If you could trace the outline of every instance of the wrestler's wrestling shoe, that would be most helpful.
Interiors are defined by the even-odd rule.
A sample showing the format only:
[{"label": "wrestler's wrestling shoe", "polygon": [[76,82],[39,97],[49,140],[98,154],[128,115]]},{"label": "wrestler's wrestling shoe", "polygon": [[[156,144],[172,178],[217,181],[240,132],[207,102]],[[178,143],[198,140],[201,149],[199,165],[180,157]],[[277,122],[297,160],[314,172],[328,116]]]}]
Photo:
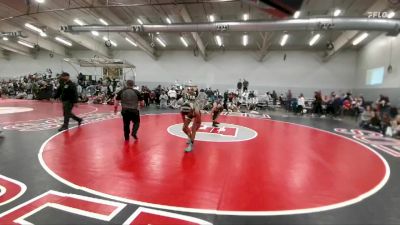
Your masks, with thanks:
[{"label": "wrestler's wrestling shoe", "polygon": [[193,147],[193,144],[191,143],[189,143],[187,148],[185,148],[185,152],[191,152]]}]

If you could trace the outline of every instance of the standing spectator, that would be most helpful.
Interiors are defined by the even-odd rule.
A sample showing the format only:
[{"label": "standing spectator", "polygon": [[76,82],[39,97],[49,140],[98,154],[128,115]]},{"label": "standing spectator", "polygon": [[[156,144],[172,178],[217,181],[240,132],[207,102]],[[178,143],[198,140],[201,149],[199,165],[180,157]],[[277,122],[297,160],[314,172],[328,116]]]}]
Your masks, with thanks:
[{"label": "standing spectator", "polygon": [[286,103],[285,101],[286,105],[284,106],[286,106],[286,110],[289,111],[291,110],[292,98],[292,93],[290,89],[289,89],[286,95]]},{"label": "standing spectator", "polygon": [[161,104],[160,103],[160,98],[161,92],[162,90],[161,85],[158,85],[156,89],[154,90],[155,94],[155,100],[157,105]]},{"label": "standing spectator", "polygon": [[273,92],[271,96],[273,100],[273,105],[276,105],[278,97],[276,92],[274,89]]},{"label": "standing spectator", "polygon": [[314,109],[314,114],[316,114],[320,116],[321,116],[323,112],[322,111],[322,101],[323,103],[322,97],[320,92],[315,92]]},{"label": "standing spectator", "polygon": [[196,101],[197,101],[199,105],[199,109],[201,110],[205,110],[204,109],[208,102],[208,98],[207,94],[206,94],[204,89],[200,89],[200,91],[197,97],[196,96]]},{"label": "standing spectator", "polygon": [[297,100],[297,113],[300,113],[302,116],[303,112],[303,109],[305,109],[305,99],[303,93],[301,93]]},{"label": "standing spectator", "polygon": [[118,92],[115,103],[114,112],[116,113],[118,109],[119,102],[121,101],[122,108],[121,113],[123,120],[124,133],[125,141],[129,141],[130,125],[131,121],[133,122],[133,126],[131,134],[134,139],[138,139],[137,134],[139,128],[140,122],[140,116],[138,108],[139,102],[143,100],[142,96],[141,96],[140,92],[134,89],[134,80],[128,80],[126,88]]},{"label": "standing spectator", "polygon": [[237,84],[237,89],[239,96],[241,93],[243,84],[241,80],[240,78]]},{"label": "standing spectator", "polygon": [[78,83],[77,88],[78,99],[82,99],[82,95],[83,89],[81,85],[79,84]]},{"label": "standing spectator", "polygon": [[247,80],[243,79],[243,91],[246,92],[247,91],[249,86],[249,82]]},{"label": "standing spectator", "polygon": [[83,119],[78,117],[72,113],[72,109],[73,109],[75,103],[77,103],[78,97],[76,85],[70,80],[70,75],[65,72],[61,74],[61,79],[59,88],[58,88],[56,93],[55,98],[60,98],[63,104],[63,106],[64,122],[62,126],[58,131],[62,131],[68,129],[69,125],[69,122],[70,118],[71,118],[77,121],[79,127],[81,124]]},{"label": "standing spectator", "polygon": [[145,105],[146,107],[150,106],[150,91],[145,85],[142,89],[142,91],[144,99]]}]

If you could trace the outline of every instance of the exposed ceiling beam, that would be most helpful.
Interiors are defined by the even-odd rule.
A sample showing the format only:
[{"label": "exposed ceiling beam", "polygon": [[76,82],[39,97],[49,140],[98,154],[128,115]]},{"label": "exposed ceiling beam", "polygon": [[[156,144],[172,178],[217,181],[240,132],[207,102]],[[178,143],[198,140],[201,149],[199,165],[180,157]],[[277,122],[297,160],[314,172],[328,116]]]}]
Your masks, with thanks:
[{"label": "exposed ceiling beam", "polygon": [[[351,30],[349,31],[344,31],[336,40],[332,42],[334,47],[334,49],[326,51],[323,57],[323,61],[325,62],[329,61],[332,57],[344,49],[344,47],[348,45],[356,36],[360,34],[360,32]],[[364,14],[366,14],[369,12],[380,12],[386,10],[389,6],[388,1],[386,1],[377,0],[374,4],[365,11]]]},{"label": "exposed ceiling beam", "polygon": [[[206,62],[207,59],[207,54],[205,46],[200,36],[197,32],[191,32],[191,34],[201,55]],[[193,22],[191,17],[185,6],[183,6],[180,10],[180,14],[185,22],[187,23],[191,23]]]},{"label": "exposed ceiling beam", "polygon": [[[70,40],[77,43],[82,46],[83,46],[97,54],[101,56],[108,57],[112,57],[111,50],[106,48],[103,44],[99,42],[88,36],[83,35],[79,35],[64,33],[60,36],[64,36]],[[34,16],[39,22],[45,25],[54,30],[59,30],[59,28],[62,24],[64,22],[60,22],[68,19],[64,18],[60,17],[62,16],[53,16],[42,14]]]},{"label": "exposed ceiling beam", "polygon": [[144,33],[167,32],[257,32],[290,31],[331,31],[345,31],[349,30],[372,31],[395,33],[399,31],[400,25],[400,20],[395,19],[381,18],[372,19],[365,17],[340,18],[321,17],[317,18],[294,19],[282,20],[246,21],[239,22],[235,21],[210,22],[206,23],[202,22],[190,23],[181,23],[169,25],[163,24],[126,25],[110,25],[108,26],[95,24],[82,26],[78,25],[67,25],[61,27],[64,32],[88,32],[95,30],[102,32],[133,32]]},{"label": "exposed ceiling beam", "polygon": [[265,34],[260,34],[262,38],[262,44],[259,53],[259,61],[262,62],[267,54],[269,49],[272,44],[272,42],[273,34],[268,32],[263,33]]},{"label": "exposed ceiling beam", "polygon": [[[110,57],[111,53],[105,46],[95,41],[89,37],[82,35],[76,35],[65,33],[61,35],[91,50],[95,53],[106,57]],[[51,14],[53,15],[47,14],[35,14],[30,17],[35,19],[40,23],[44,25],[53,30],[58,31],[65,22],[69,20],[69,18],[63,17],[58,14]],[[25,13],[24,9],[20,9],[14,8],[6,3],[0,3],[0,7],[11,11],[16,14],[23,14]],[[56,1],[52,2],[56,4]]]},{"label": "exposed ceiling beam", "polygon": [[[52,41],[50,41],[48,37],[46,38],[41,38],[39,34],[26,30],[25,33],[28,33],[28,37],[27,37],[23,39],[31,43],[35,43],[39,45],[42,48],[54,53],[62,56],[66,56],[66,48]],[[18,24],[4,22],[0,24],[0,27],[5,30],[12,30],[10,31],[19,30],[24,30],[25,28]]]},{"label": "exposed ceiling beam", "polygon": [[6,41],[2,41],[0,44],[0,48],[8,51],[16,53],[22,55],[30,57],[34,57],[35,55],[31,53],[29,49],[26,47],[24,47],[14,42],[10,41],[4,42]]},{"label": "exposed ceiling beam", "polygon": [[9,58],[6,54],[6,50],[1,50],[0,48],[0,59],[4,59],[9,60]]},{"label": "exposed ceiling beam", "polygon": [[[157,59],[157,54],[156,50],[152,47],[150,45],[143,37],[136,33],[124,33],[125,36],[129,37],[135,41],[139,48],[145,52],[148,55],[155,60]],[[117,15],[119,14],[115,12],[115,9],[109,9],[109,13],[104,13],[104,11],[101,11],[97,9],[92,9],[91,11],[95,13],[97,17],[105,19],[111,23],[114,24],[125,24],[125,23],[120,15]]]},{"label": "exposed ceiling beam", "polygon": [[[164,1],[157,3],[151,0],[131,1],[135,3],[121,3],[117,1],[108,1],[110,0],[102,1],[95,1],[91,0],[91,4],[83,7],[81,6],[77,6],[68,4],[71,1],[64,1],[66,4],[53,8],[44,9],[36,11],[31,10],[31,8],[27,8],[23,13],[19,13],[8,17],[0,18],[0,21],[12,20],[12,19],[25,16],[36,14],[42,14],[63,12],[69,10],[95,9],[114,8],[140,7],[159,6],[192,5],[196,5],[204,3],[210,4],[215,3],[240,2],[242,0],[187,0],[183,1],[171,0]],[[27,0],[28,2],[32,2],[32,0]],[[51,2],[56,2],[55,0]]]}]

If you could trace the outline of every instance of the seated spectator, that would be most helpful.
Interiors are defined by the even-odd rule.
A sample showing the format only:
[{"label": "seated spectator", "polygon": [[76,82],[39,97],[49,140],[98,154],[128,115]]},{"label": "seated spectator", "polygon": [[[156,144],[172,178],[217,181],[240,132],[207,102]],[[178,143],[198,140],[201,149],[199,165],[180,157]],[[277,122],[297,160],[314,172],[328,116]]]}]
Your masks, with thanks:
[{"label": "seated spectator", "polygon": [[17,92],[16,99],[26,99],[27,97],[27,96],[26,92],[22,91],[18,91],[20,92]]},{"label": "seated spectator", "polygon": [[372,117],[369,122],[367,126],[364,129],[373,131],[381,133],[382,132],[381,123],[381,119],[380,121],[379,116],[376,110],[373,110],[372,113]]},{"label": "seated spectator", "polygon": [[297,100],[297,106],[296,113],[301,113],[299,114],[303,115],[303,111],[305,108],[305,99],[303,93],[301,93]]},{"label": "seated spectator", "polygon": [[377,106],[380,113],[380,115],[382,118],[384,113],[389,113],[390,109],[390,104],[389,97],[382,95],[380,95],[380,97],[377,101]]},{"label": "seated spectator", "polygon": [[364,100],[362,96],[358,96],[360,97],[355,98],[354,103],[354,109],[356,118],[358,118],[358,117],[360,114],[364,109],[363,106],[364,108]]},{"label": "seated spectator", "polygon": [[390,117],[388,113],[384,113],[382,118],[381,125],[382,131],[381,129],[382,134],[386,135],[389,131],[390,132],[389,136],[392,136],[391,125],[391,121]]},{"label": "seated spectator", "polygon": [[166,93],[164,92],[166,91],[162,91],[160,96],[159,99],[160,104],[160,108],[165,109],[167,108],[168,104],[168,97]]},{"label": "seated spectator", "polygon": [[392,137],[396,138],[400,138],[400,115],[397,115],[395,119],[396,120],[393,120],[391,124],[392,132]]},{"label": "seated spectator", "polygon": [[368,126],[374,114],[373,113],[372,109],[370,105],[367,105],[366,108],[361,115],[361,121],[359,125],[362,129],[367,129]]}]

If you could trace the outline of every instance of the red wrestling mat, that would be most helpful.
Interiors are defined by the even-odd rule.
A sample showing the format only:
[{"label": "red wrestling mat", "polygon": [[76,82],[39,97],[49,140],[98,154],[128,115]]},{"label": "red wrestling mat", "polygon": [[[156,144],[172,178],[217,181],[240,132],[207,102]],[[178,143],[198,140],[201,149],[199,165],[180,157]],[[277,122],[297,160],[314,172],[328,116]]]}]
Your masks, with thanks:
[{"label": "red wrestling mat", "polygon": [[[9,99],[3,100],[3,98],[0,102],[0,123],[14,123],[20,121],[25,121],[38,120],[63,116],[62,108],[62,104],[59,102],[42,101],[22,100],[15,100]],[[97,108],[95,106],[86,104],[78,104],[78,107],[73,108],[73,112],[78,115],[96,112]],[[31,109],[26,111],[18,112],[18,109]],[[1,113],[3,109],[8,111],[3,114]]]},{"label": "red wrestling mat", "polygon": [[[86,191],[119,200],[158,208],[207,213],[242,215],[271,215],[303,213],[320,211],[347,206],[356,203],[377,192],[386,182],[389,176],[389,168],[383,158],[368,148],[349,139],[313,128],[277,121],[237,117],[221,116],[220,121],[224,124],[217,130],[204,126],[198,136],[203,141],[197,141],[192,153],[184,153],[186,140],[179,135],[181,119],[179,114],[143,115],[137,141],[123,142],[122,119],[114,119],[87,125],[56,135],[43,145],[39,157],[44,168],[57,179],[76,188],[82,188]],[[203,115],[203,120],[209,121],[209,116]]]}]

